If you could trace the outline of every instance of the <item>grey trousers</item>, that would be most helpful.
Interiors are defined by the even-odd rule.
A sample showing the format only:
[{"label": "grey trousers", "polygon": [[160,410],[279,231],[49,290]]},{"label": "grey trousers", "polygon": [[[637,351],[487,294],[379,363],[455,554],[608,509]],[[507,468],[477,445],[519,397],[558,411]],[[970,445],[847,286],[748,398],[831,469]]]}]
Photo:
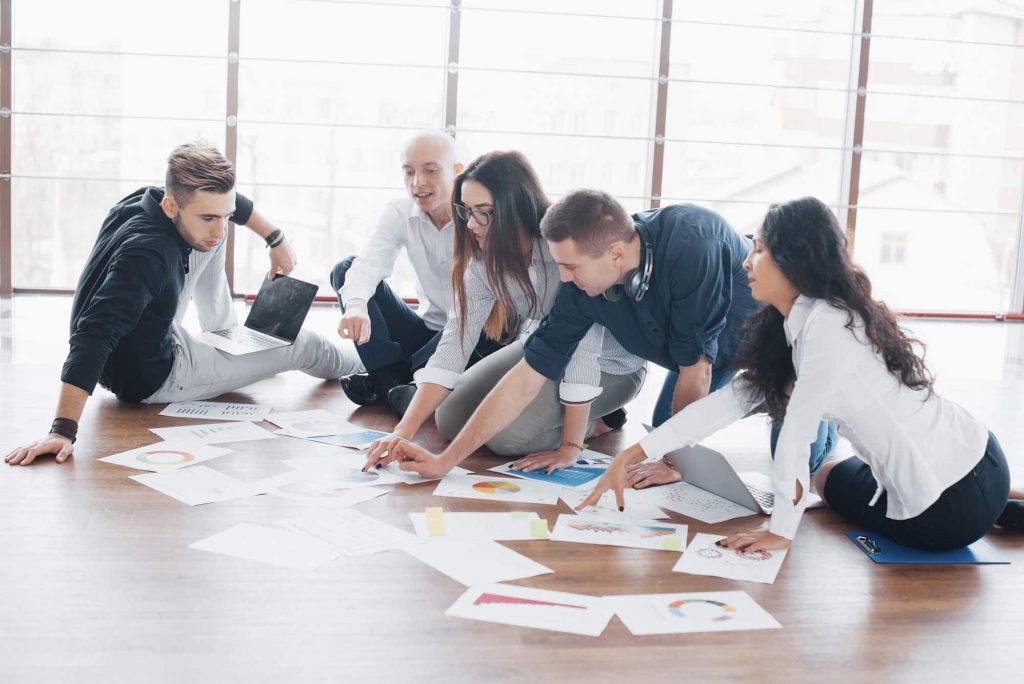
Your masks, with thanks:
[{"label": "grey trousers", "polygon": [[229,392],[284,371],[299,370],[318,378],[335,379],[362,370],[362,365],[352,347],[340,347],[318,334],[302,329],[293,345],[237,356],[223,352],[193,337],[175,322],[171,329],[174,359],[171,371],[161,388],[143,401],[147,403],[162,403],[205,399]]},{"label": "grey trousers", "polygon": [[[502,456],[516,456],[558,448],[562,439],[564,408],[559,399],[558,382],[547,380],[538,395],[516,420],[486,443],[487,448]],[[516,341],[480,361],[463,374],[461,382],[435,412],[435,419],[438,430],[446,439],[453,439],[489,392],[511,368],[523,358],[523,345]],[[637,395],[646,375],[646,367],[628,375],[601,374],[602,393],[592,402],[586,435],[590,434],[597,419],[625,405]]]}]

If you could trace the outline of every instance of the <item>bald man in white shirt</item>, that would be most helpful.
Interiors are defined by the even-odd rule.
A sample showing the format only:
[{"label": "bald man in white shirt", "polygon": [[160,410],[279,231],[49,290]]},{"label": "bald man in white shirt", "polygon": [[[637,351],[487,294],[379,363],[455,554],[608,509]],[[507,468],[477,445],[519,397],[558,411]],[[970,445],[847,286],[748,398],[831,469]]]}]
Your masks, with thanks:
[{"label": "bald man in white shirt", "polygon": [[[452,302],[450,272],[453,250],[453,226],[450,213],[450,196],[455,177],[464,167],[458,162],[455,140],[442,131],[423,131],[410,140],[403,151],[402,172],[408,195],[388,202],[374,230],[358,256],[350,256],[337,264],[331,274],[332,287],[337,291],[343,313],[338,330],[341,338],[353,340],[367,372],[341,378],[341,385],[349,399],[360,406],[385,401],[391,388],[411,382],[413,372],[426,364],[438,342]],[[386,282],[403,247],[407,253],[416,275],[421,312],[414,311]],[[495,344],[481,341],[469,364],[498,348]],[[391,408],[400,413],[404,406]]]}]

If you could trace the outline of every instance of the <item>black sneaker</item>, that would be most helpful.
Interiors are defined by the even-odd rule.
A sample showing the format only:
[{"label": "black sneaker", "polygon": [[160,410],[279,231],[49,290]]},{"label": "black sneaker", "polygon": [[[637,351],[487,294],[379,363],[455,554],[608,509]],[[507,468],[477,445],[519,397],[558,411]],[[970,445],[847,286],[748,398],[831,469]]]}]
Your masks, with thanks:
[{"label": "black sneaker", "polygon": [[376,385],[367,373],[360,373],[347,376],[340,379],[341,386],[348,399],[357,405],[364,406],[370,405],[379,402],[382,396],[378,393]]},{"label": "black sneaker", "polygon": [[409,406],[416,392],[416,386],[413,384],[402,384],[394,387],[387,394],[386,399],[386,403],[390,410],[398,417],[403,417]]},{"label": "black sneaker", "polygon": [[602,416],[601,420],[612,430],[621,428],[626,421],[626,411],[623,407]]}]

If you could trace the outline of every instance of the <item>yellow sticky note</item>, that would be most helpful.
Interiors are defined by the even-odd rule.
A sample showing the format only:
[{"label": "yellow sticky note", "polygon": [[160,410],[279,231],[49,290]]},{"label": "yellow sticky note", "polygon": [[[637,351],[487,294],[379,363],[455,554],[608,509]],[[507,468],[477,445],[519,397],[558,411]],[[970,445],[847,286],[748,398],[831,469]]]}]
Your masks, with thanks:
[{"label": "yellow sticky note", "polygon": [[678,551],[682,551],[682,542],[681,538],[673,536],[674,537],[668,537],[662,538],[662,548],[666,550]]},{"label": "yellow sticky note", "polygon": [[534,519],[530,521],[530,530],[532,538],[543,539],[548,539],[550,535],[546,519]]},{"label": "yellow sticky note", "polygon": [[444,517],[444,510],[440,507],[430,507],[425,510],[427,523],[427,531],[428,537],[446,537]]},{"label": "yellow sticky note", "polygon": [[525,511],[511,511],[510,515],[512,519],[529,519],[531,514]]}]

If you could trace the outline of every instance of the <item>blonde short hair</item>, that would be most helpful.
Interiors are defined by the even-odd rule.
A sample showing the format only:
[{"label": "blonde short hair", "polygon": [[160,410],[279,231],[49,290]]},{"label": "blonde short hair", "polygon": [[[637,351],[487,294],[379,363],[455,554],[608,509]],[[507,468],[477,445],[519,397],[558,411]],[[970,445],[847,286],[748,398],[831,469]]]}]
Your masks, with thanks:
[{"label": "blonde short hair", "polygon": [[221,193],[226,193],[234,188],[236,180],[234,165],[215,148],[203,142],[181,144],[168,156],[165,183],[166,192],[174,197],[177,203],[184,206],[190,202],[195,192],[199,190]]}]

